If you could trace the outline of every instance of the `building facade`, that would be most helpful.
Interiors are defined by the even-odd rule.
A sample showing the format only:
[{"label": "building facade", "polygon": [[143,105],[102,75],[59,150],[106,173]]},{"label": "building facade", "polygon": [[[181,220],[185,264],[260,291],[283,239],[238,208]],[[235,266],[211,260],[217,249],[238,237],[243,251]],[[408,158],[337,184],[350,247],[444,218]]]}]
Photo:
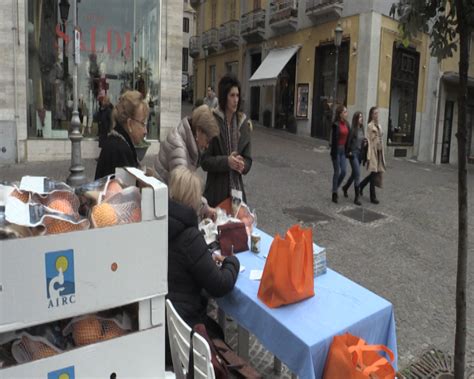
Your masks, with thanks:
[{"label": "building facade", "polygon": [[[347,105],[350,115],[359,109],[366,117],[371,106],[378,106],[388,155],[415,158],[424,161],[441,162],[441,149],[444,119],[442,93],[452,93],[452,77],[444,74],[450,70],[455,58],[440,64],[429,53],[429,37],[422,33],[406,47],[401,42],[397,21],[388,16],[392,0],[276,0],[272,1],[258,0],[196,0],[190,2],[196,9],[197,31],[195,48],[189,50],[195,59],[195,92],[199,98],[204,96],[206,85],[215,85],[226,72],[236,72],[242,83],[242,98],[245,112],[261,124],[323,139],[329,140],[333,103]],[[337,50],[334,44],[334,31],[339,24],[343,31],[341,46]],[[448,116],[454,121],[446,124],[452,125],[449,136],[455,133],[455,111],[451,117],[449,111],[454,104],[448,103]],[[448,162],[455,163],[453,142],[451,138]],[[337,80],[335,74],[336,54],[338,63]]]},{"label": "building facade", "polygon": [[[5,48],[1,59],[3,70],[0,76],[1,90],[0,164],[25,161],[39,161],[55,159],[69,159],[71,155],[71,143],[68,138],[73,102],[73,66],[77,64],[77,89],[78,107],[83,137],[82,154],[85,159],[98,157],[97,126],[95,116],[101,101],[106,95],[114,105],[122,92],[128,89],[135,89],[142,92],[151,109],[148,125],[148,138],[152,143],[151,152],[158,150],[160,135],[166,134],[167,128],[179,123],[181,108],[180,96],[181,88],[176,79],[180,72],[182,61],[182,39],[183,5],[169,0],[104,0],[97,2],[62,0],[17,0],[0,4],[0,26]],[[77,4],[77,33],[73,23],[73,4]]]}]

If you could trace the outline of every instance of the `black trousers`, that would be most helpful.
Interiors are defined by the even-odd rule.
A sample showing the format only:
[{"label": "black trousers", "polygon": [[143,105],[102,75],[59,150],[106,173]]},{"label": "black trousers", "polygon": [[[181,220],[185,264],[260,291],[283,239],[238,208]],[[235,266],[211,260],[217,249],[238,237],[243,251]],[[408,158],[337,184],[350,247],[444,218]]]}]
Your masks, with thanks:
[{"label": "black trousers", "polygon": [[360,185],[360,189],[361,191],[364,189],[367,184],[370,184],[370,199],[372,200],[376,199],[375,184],[375,178],[376,172],[370,172],[370,174],[365,177],[361,182]]}]

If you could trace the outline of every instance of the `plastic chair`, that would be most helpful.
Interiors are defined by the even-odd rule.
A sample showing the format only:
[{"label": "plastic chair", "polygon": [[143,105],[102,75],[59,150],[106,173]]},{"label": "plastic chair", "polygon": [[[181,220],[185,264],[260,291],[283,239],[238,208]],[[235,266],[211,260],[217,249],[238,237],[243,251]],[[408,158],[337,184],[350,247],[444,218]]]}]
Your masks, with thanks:
[{"label": "plastic chair", "polygon": [[[185,379],[189,364],[190,341],[191,329],[178,314],[169,299],[166,301],[168,332],[172,359],[174,371],[177,379]],[[193,340],[194,375],[195,379],[215,379],[215,375],[211,360],[211,354],[209,345],[205,339],[196,333],[193,333]]]}]

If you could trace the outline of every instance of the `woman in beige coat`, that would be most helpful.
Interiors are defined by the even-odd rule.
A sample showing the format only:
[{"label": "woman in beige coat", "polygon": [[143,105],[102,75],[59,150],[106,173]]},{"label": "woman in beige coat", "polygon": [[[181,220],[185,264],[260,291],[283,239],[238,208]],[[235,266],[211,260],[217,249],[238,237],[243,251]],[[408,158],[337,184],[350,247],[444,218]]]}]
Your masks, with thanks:
[{"label": "woman in beige coat", "polygon": [[370,199],[371,203],[378,204],[379,202],[376,197],[375,186],[375,181],[376,175],[385,172],[385,162],[383,146],[383,133],[378,121],[378,107],[372,107],[369,112],[368,124],[366,136],[368,141],[367,160],[367,168],[370,173],[360,184],[360,195],[362,195],[363,189],[370,182]]}]

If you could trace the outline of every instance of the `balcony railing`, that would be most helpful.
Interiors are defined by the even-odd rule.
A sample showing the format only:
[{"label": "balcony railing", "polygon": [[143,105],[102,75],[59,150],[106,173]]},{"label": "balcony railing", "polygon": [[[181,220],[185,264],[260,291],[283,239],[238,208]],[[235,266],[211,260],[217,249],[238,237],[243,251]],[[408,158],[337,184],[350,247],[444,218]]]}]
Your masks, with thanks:
[{"label": "balcony railing", "polygon": [[324,22],[340,18],[343,10],[343,0],[306,0],[306,14],[311,18],[317,23]]},{"label": "balcony railing", "polygon": [[200,37],[198,36],[192,36],[189,41],[189,55],[193,58],[195,58],[199,56],[200,50]]},{"label": "balcony railing", "polygon": [[203,49],[207,49],[207,50],[209,54],[217,52],[217,51],[219,47],[218,32],[218,28],[213,28],[203,33],[202,41],[202,45]]},{"label": "balcony railing", "polygon": [[257,9],[252,11],[241,16],[240,28],[242,37],[251,43],[264,41],[265,35],[265,9]]},{"label": "balcony railing", "polygon": [[270,4],[270,17],[269,22],[271,27],[277,29],[296,29],[298,20],[298,0],[277,0]]},{"label": "balcony railing", "polygon": [[235,20],[232,20],[225,23],[220,27],[219,32],[219,40],[221,44],[225,47],[238,47],[240,38],[239,27],[239,21]]}]

